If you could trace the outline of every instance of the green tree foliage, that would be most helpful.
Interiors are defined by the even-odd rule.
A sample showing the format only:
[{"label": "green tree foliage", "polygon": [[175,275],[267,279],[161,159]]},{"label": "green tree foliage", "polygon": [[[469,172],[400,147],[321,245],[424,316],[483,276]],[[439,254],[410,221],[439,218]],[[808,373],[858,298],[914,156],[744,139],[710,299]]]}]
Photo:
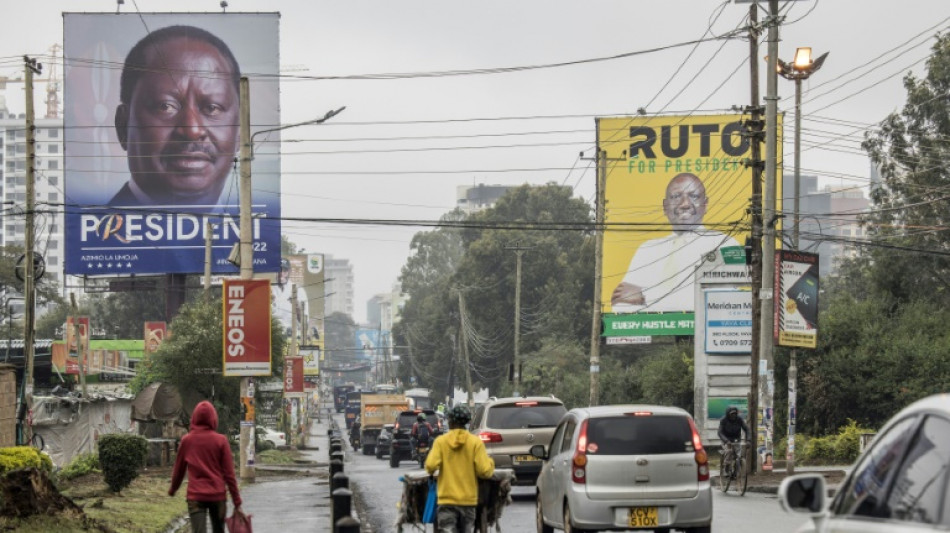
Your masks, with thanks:
[{"label": "green tree foliage", "polygon": [[873,162],[880,168],[882,184],[871,192],[876,208],[868,219],[870,236],[882,246],[869,249],[866,253],[865,272],[874,288],[884,292],[898,304],[919,299],[950,303],[950,255],[946,251],[950,245],[950,233],[939,230],[950,225],[950,200],[944,192],[950,185],[950,146],[946,143],[950,132],[950,108],[946,96],[950,88],[950,35],[938,36],[927,64],[927,74],[921,79],[909,74],[903,79],[908,98],[902,110],[891,114],[881,123],[880,128],[869,133],[864,144]]},{"label": "green tree foliage", "polygon": [[[861,248],[859,257],[845,264],[834,279],[823,281],[822,312],[819,318],[819,349],[799,351],[798,431],[818,435],[831,434],[853,422],[876,429],[899,409],[924,396],[950,387],[950,363],[947,359],[950,337],[946,329],[950,305],[950,234],[940,230],[950,224],[950,199],[942,192],[950,186],[950,144],[950,106],[945,96],[950,88],[950,37],[938,36],[923,79],[908,73],[904,80],[908,100],[900,112],[893,113],[866,136],[864,147],[881,172],[882,184],[872,190],[873,209],[865,219],[870,246]],[[778,351],[776,381],[783,383],[785,351]]]},{"label": "green tree foliage", "polygon": [[[222,371],[222,310],[220,302],[205,303],[199,300],[184,306],[170,325],[171,334],[162,344],[157,353],[141,366],[132,384],[132,390],[136,393],[150,383],[161,382],[172,384],[181,392],[185,406],[188,411],[201,400],[210,400],[217,410],[219,418],[218,432],[226,432],[236,428],[241,415],[240,390],[240,378],[211,374],[209,370]],[[271,320],[272,377],[279,379],[281,375],[285,342],[279,323],[275,318]]]}]

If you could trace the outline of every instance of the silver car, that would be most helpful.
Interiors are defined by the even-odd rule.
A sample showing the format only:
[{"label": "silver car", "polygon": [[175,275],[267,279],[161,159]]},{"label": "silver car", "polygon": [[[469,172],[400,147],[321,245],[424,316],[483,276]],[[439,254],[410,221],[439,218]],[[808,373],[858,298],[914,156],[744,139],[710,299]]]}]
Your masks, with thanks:
[{"label": "silver car", "polygon": [[558,424],[549,449],[539,445],[531,448],[532,454],[544,460],[537,484],[536,522],[538,533],[551,533],[556,527],[568,533],[583,530],[667,529],[672,528],[698,533],[710,532],[712,519],[712,493],[707,455],[693,420],[687,412],[679,408],[647,405],[618,405],[574,409],[568,412]]},{"label": "silver car", "polygon": [[947,491],[950,480],[950,394],[938,394],[918,401],[902,410],[888,421],[858,460],[829,505],[824,478],[817,474],[803,474],[785,479],[779,489],[779,501],[786,510],[811,516],[814,521],[800,530],[819,533],[848,532],[874,533],[881,532],[925,532],[950,530],[950,495]]},{"label": "silver car", "polygon": [[493,459],[496,468],[512,469],[516,476],[515,485],[534,485],[541,468],[541,462],[529,452],[532,445],[550,443],[557,423],[567,411],[562,401],[553,397],[529,396],[525,397],[491,398],[476,410],[469,427],[470,431],[481,439],[489,456]]}]

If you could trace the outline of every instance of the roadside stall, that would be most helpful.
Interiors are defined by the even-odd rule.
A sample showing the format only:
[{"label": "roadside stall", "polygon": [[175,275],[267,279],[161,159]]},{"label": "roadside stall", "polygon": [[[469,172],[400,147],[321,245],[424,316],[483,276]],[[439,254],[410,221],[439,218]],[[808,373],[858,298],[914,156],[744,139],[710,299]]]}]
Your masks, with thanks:
[{"label": "roadside stall", "polygon": [[[505,507],[511,504],[511,487],[515,478],[514,471],[510,469],[495,469],[492,479],[479,480],[479,501],[476,513],[475,531],[479,533],[487,533],[491,527],[501,531],[498,523]],[[413,526],[412,530],[427,530],[423,518],[429,492],[429,483],[430,477],[425,470],[413,470],[402,476],[403,490],[396,526],[398,532],[403,533],[405,524]],[[434,523],[431,531],[436,531]]]}]

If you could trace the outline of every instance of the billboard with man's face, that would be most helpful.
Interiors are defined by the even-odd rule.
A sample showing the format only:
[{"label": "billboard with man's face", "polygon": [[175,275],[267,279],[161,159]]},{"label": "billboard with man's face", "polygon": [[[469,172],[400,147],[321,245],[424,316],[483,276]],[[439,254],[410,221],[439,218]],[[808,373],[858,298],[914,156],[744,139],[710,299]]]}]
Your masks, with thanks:
[{"label": "billboard with man's face", "polygon": [[751,157],[750,141],[744,130],[742,115],[670,116],[603,118],[597,119],[598,147],[606,152],[605,217],[601,299],[605,313],[695,313],[694,276],[702,256],[712,251],[725,249],[739,255],[751,228],[751,219],[747,212],[752,194],[752,170],[743,163]]},{"label": "billboard with man's face", "polygon": [[277,272],[280,268],[280,215],[279,132],[254,133],[280,125],[278,14],[143,14],[65,13],[64,18],[65,234],[66,274],[96,276],[203,272],[206,225],[212,224],[213,273],[238,272],[226,259],[234,243],[239,241],[240,77],[249,77],[251,135],[253,139],[252,188],[254,271]]}]

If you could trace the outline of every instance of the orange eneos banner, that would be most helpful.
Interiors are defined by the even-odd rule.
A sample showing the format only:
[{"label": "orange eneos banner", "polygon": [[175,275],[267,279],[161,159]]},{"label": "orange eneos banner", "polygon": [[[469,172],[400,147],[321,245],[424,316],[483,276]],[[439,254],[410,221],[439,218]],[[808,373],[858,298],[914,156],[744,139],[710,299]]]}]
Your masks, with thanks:
[{"label": "orange eneos banner", "polygon": [[284,363],[284,396],[298,396],[303,397],[305,393],[304,386],[304,362],[302,357],[286,357]]},{"label": "orange eneos banner", "polygon": [[270,282],[266,280],[225,280],[223,286],[223,375],[228,376],[267,376],[271,374],[271,319]]}]

